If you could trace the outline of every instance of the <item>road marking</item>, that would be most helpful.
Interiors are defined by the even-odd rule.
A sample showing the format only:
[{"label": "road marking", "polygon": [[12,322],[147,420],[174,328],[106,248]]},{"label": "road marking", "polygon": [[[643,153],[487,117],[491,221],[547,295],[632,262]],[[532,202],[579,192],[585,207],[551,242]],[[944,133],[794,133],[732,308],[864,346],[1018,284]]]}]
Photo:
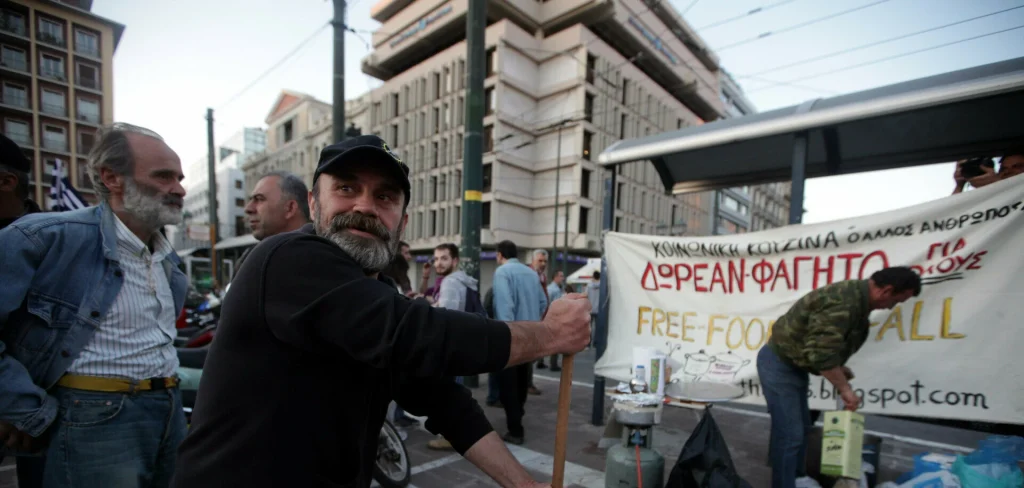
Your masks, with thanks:
[{"label": "road marking", "polygon": [[4,472],[8,471],[13,470],[16,468],[16,464],[8,464],[10,465],[0,466],[0,472]]},{"label": "road marking", "polygon": [[[508,444],[507,447],[511,453],[524,468],[543,473],[550,473],[553,469],[554,460],[552,456],[516,445]],[[604,473],[575,463],[566,462],[564,474],[565,484],[573,484],[588,488],[604,488]],[[451,455],[414,467],[411,471],[413,476],[420,473],[438,468],[462,460],[462,455]]]},{"label": "road marking", "polygon": [[[923,439],[870,430],[865,430],[865,434],[876,436],[880,438],[936,449],[965,453],[973,452],[976,448],[933,441]],[[742,409],[720,405],[716,405],[713,409],[726,411],[732,413],[763,418],[771,418],[768,413]],[[571,383],[575,386],[584,387],[594,389],[594,384],[575,380]],[[533,377],[555,382],[559,382],[559,379],[535,374]],[[820,420],[816,425],[821,425]]]},{"label": "road marking", "polygon": [[411,469],[411,474],[413,475],[459,461],[464,458],[458,454],[453,454],[448,456],[444,457],[416,466]]}]

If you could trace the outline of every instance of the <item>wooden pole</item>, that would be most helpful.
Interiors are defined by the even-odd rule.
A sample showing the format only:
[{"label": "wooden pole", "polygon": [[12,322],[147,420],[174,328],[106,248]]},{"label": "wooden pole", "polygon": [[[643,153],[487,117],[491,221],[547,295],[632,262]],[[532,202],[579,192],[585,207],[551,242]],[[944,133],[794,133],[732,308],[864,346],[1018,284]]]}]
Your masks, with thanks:
[{"label": "wooden pole", "polygon": [[563,488],[564,474],[564,468],[566,457],[567,430],[571,396],[571,392],[574,363],[574,354],[568,354],[563,357],[563,361],[559,388],[558,407],[556,421],[553,475],[551,488]]}]

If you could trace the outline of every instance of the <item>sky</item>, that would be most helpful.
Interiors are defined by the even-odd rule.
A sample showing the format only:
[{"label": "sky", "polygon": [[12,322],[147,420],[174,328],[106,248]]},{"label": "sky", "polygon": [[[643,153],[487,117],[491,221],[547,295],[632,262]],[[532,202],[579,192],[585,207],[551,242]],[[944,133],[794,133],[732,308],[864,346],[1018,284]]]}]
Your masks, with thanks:
[{"label": "sky", "polygon": [[[719,57],[723,67],[736,78],[758,110],[768,110],[984,64],[1024,56],[1024,22],[1024,3],[1014,0],[665,0],[673,4]],[[141,2],[134,0],[94,0],[93,12],[127,25],[114,57],[114,119],[148,127],[162,134],[187,167],[206,155],[206,108],[215,109],[215,141],[221,142],[244,127],[264,127],[267,115],[282,88],[308,93],[326,101],[332,101],[332,2],[328,0],[177,0],[173,2]],[[810,179],[806,186],[804,223],[813,223],[864,215],[910,206],[949,195],[953,188],[952,163],[906,169]],[[346,98],[353,98],[382,83],[360,71],[360,60],[369,54],[370,33],[380,25],[368,16],[374,0],[350,0],[346,23],[357,32],[346,34]],[[1013,10],[830,57],[833,53],[1005,10]],[[763,11],[714,26],[721,21],[738,17],[760,6]],[[772,70],[780,66],[820,57],[818,61]],[[933,47],[979,36],[983,37],[938,48]]]}]

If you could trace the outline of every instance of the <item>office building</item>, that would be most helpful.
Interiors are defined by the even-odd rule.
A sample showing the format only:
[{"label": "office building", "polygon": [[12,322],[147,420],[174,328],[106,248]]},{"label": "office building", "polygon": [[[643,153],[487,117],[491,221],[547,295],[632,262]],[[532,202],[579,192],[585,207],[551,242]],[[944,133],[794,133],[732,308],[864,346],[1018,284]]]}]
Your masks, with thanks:
[{"label": "office building", "polygon": [[[312,179],[321,150],[332,142],[332,105],[307,94],[284,89],[274,103],[266,119],[266,149],[248,158],[242,167],[245,174],[247,193],[251,191],[261,175],[278,170],[288,171],[300,176],[307,185],[311,185]],[[367,134],[368,94],[345,102],[346,126]]]},{"label": "office building", "polygon": [[91,1],[45,1],[19,0],[0,2],[0,115],[3,133],[21,146],[33,164],[31,175],[32,197],[44,207],[57,159],[63,161],[64,173],[88,201],[97,201],[85,168],[86,157],[94,145],[100,126],[113,122],[113,56],[125,26],[90,12]]}]

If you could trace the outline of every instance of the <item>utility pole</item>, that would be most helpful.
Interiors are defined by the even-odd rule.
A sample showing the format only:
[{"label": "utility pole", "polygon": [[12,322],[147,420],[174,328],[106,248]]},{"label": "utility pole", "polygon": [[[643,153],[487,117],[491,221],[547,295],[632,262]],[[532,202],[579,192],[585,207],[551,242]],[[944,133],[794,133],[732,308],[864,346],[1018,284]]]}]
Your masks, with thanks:
[{"label": "utility pole", "polygon": [[[558,200],[560,195],[560,179],[561,155],[562,127],[565,121],[558,122],[558,131],[556,155],[556,172],[554,204],[553,231],[553,241],[550,259],[551,280],[555,273],[555,259],[558,247],[557,243],[558,239],[557,230],[559,204]],[[563,256],[563,264],[565,257]]]},{"label": "utility pole", "polygon": [[[466,21],[467,70],[468,76],[464,133],[463,192],[461,211],[461,266],[463,271],[480,282],[480,264],[483,178],[482,171],[483,144],[484,94],[484,81],[487,70],[485,40],[486,16],[486,1],[470,1]],[[480,384],[476,375],[464,377],[465,386],[475,388]]]},{"label": "utility pole", "polygon": [[563,247],[562,263],[561,270],[563,273],[563,279],[567,279],[567,264],[569,248],[568,244],[569,238],[569,225],[570,217],[569,213],[570,203],[568,200],[563,204],[565,205],[564,212],[565,213],[564,220],[565,225]]},{"label": "utility pole", "polygon": [[[346,28],[345,21],[346,0],[333,0],[334,6],[334,16],[332,21],[334,46],[333,73],[333,102],[332,143],[341,142],[345,137],[345,32]],[[392,145],[397,141],[391,141]]]},{"label": "utility pole", "polygon": [[220,284],[219,270],[216,247],[219,225],[216,194],[217,187],[216,182],[216,157],[214,141],[214,124],[213,109],[208,107],[206,117],[207,125],[208,167],[208,197],[210,236],[210,251],[211,277],[215,286]]}]

